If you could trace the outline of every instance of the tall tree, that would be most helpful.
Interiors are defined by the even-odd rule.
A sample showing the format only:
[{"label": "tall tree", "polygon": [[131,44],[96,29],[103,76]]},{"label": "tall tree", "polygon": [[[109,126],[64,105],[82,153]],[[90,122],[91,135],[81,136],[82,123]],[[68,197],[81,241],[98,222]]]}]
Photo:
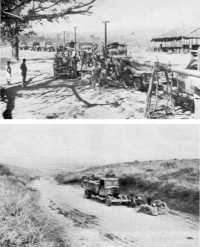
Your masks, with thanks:
[{"label": "tall tree", "polygon": [[[28,27],[30,27],[33,22],[37,21],[42,22],[40,21],[46,20],[51,22],[60,18],[67,18],[71,15],[82,14],[90,14],[94,3],[97,0],[1,0],[1,36],[11,41],[16,48],[17,51],[18,47],[18,36],[21,31]],[[18,51],[16,55],[18,58]]]}]

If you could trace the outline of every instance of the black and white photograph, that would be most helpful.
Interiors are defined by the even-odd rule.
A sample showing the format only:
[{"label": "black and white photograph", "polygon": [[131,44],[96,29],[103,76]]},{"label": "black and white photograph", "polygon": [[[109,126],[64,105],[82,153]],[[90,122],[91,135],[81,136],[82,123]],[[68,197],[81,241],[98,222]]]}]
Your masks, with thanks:
[{"label": "black and white photograph", "polygon": [[200,29],[199,14],[200,4],[199,0],[170,0],[166,1],[154,0],[57,0],[1,0],[1,28],[0,51],[1,60],[0,73],[0,89],[1,93],[0,112],[0,118],[5,119],[200,119]]},{"label": "black and white photograph", "polygon": [[198,247],[199,229],[198,225],[199,213],[199,163],[200,159],[199,142],[200,129],[199,125],[149,124],[94,124],[27,124],[0,124],[0,133],[0,247],[7,247],[139,247]]},{"label": "black and white photograph", "polygon": [[200,0],[139,0],[0,0],[0,196],[0,247],[199,247],[200,171]]}]

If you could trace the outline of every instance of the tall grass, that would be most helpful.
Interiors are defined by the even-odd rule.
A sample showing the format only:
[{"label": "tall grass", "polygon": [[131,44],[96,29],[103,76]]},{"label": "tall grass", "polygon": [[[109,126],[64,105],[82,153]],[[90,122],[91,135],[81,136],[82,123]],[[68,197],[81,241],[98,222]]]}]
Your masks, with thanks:
[{"label": "tall grass", "polygon": [[69,246],[66,239],[67,238],[63,239],[64,233],[63,227],[58,223],[58,221],[42,208],[39,202],[40,198],[39,192],[28,189],[28,187],[14,176],[6,173],[6,174],[0,176],[0,246],[3,247],[65,247]]}]

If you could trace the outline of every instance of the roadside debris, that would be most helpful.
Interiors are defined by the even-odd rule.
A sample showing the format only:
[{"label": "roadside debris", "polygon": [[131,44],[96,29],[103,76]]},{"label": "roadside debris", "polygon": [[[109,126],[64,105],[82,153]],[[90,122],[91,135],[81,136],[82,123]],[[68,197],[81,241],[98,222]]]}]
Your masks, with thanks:
[{"label": "roadside debris", "polygon": [[139,212],[147,214],[154,216],[156,216],[166,214],[169,212],[169,208],[168,208],[166,203],[160,200],[156,200],[152,202],[151,205],[146,204],[142,204],[137,212]]}]

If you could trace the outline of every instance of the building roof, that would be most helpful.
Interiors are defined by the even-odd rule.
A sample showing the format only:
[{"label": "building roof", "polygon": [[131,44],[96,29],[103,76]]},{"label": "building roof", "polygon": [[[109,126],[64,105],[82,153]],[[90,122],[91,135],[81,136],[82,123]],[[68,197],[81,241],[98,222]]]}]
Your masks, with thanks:
[{"label": "building roof", "polygon": [[95,44],[92,42],[79,42],[79,46],[93,46]]},{"label": "building roof", "polygon": [[158,37],[153,38],[151,41],[156,42],[168,41],[172,41],[184,39],[200,39],[200,27],[191,29],[183,28],[178,28],[171,30],[168,32],[163,34]]},{"label": "building roof", "polygon": [[109,44],[108,43],[107,48],[114,49],[118,48],[119,47],[125,47],[128,45],[116,42],[114,42]]}]

